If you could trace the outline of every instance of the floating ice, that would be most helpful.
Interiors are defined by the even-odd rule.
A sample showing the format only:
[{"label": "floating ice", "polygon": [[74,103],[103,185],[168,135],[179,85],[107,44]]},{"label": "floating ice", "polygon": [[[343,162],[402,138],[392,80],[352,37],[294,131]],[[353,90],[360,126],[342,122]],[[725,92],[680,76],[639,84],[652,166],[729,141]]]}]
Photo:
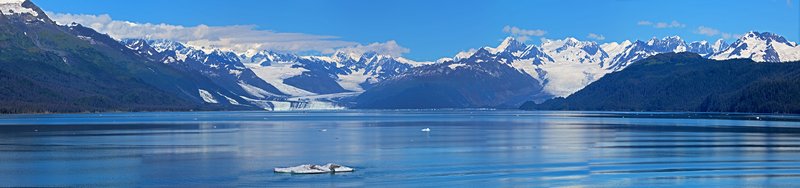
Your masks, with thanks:
[{"label": "floating ice", "polygon": [[349,172],[353,172],[355,169],[348,167],[339,165],[331,163],[325,165],[319,166],[321,165],[313,165],[309,164],[292,167],[282,168],[275,168],[273,172],[280,173],[303,174],[319,174],[328,173]]}]

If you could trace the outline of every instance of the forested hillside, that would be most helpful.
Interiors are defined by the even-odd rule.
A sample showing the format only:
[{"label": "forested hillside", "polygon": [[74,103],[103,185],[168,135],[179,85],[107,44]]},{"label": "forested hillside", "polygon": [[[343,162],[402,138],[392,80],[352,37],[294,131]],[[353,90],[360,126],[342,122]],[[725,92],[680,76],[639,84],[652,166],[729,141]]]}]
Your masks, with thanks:
[{"label": "forested hillside", "polygon": [[690,53],[668,53],[654,56],[636,63],[622,71],[610,74],[595,82],[569,97],[550,100],[538,105],[530,101],[520,108],[528,110],[577,110],[630,111],[688,111],[711,112],[747,112],[770,113],[800,113],[800,62],[776,63],[758,63],[745,59],[739,59],[720,61],[706,59],[698,55]]}]

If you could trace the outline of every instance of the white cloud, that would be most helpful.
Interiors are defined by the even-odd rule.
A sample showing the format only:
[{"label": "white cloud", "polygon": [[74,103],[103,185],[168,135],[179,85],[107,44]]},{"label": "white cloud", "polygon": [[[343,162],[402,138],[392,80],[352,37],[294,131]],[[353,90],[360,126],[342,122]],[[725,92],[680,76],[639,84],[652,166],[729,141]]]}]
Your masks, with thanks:
[{"label": "white cloud", "polygon": [[652,26],[652,27],[661,29],[662,28],[682,28],[686,27],[686,25],[677,21],[673,20],[672,22],[653,22],[644,20],[642,21],[637,22],[637,25],[644,26]]},{"label": "white cloud", "polygon": [[686,25],[676,21],[673,21],[669,23],[660,22],[655,25],[656,28],[673,28],[682,27],[680,28],[686,27]]},{"label": "white cloud", "polygon": [[605,40],[605,36],[593,33],[589,33],[587,37],[591,39],[598,40]]},{"label": "white cloud", "polygon": [[173,40],[197,46],[211,47],[242,52],[253,49],[301,53],[332,53],[338,49],[376,49],[375,52],[397,55],[409,52],[406,48],[401,47],[394,41],[383,43],[374,43],[365,46],[355,42],[341,40],[335,36],[316,35],[300,33],[286,33],[267,30],[260,30],[253,25],[209,26],[205,25],[191,26],[170,25],[170,24],[137,23],[126,21],[115,20],[107,14],[99,15],[71,14],[51,13],[46,13],[54,20],[60,24],[78,23],[96,30],[117,39],[132,38],[163,39]]},{"label": "white cloud", "polygon": [[532,36],[544,36],[547,32],[543,30],[537,29],[530,30],[528,29],[523,29],[513,26],[508,26],[508,25],[503,28],[503,33],[508,33],[516,38],[521,41],[526,41]]},{"label": "white cloud", "polygon": [[703,26],[699,26],[695,32],[696,33],[708,36],[715,36],[719,35],[724,39],[734,38],[738,38],[742,35],[735,34],[725,33],[727,32],[722,32],[717,29],[709,27]]},{"label": "white cloud", "polygon": [[[379,54],[383,54],[398,57],[405,53],[411,52],[410,50],[399,45],[393,40],[382,43],[373,43],[366,45],[358,45],[337,49],[335,50],[338,51],[349,52],[358,54],[362,54],[366,52],[375,52]],[[330,51],[325,51],[322,53],[332,53],[336,52],[332,50]]]},{"label": "white cloud", "polygon": [[699,34],[710,36],[714,36],[720,34],[720,31],[716,29],[708,27],[703,26],[699,26],[696,32]]}]

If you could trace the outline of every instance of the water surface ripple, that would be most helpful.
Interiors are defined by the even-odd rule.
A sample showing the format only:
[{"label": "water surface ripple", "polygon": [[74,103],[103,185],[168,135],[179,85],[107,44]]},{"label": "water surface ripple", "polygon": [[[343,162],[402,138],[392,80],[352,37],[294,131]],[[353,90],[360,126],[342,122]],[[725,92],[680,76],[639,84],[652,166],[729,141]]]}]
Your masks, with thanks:
[{"label": "water surface ripple", "polygon": [[[800,117],[787,115],[582,112],[546,112],[447,110],[443,111],[349,111],[327,112],[205,112],[75,114],[21,115],[1,115],[0,121],[0,186],[105,186],[109,187],[148,186],[273,187],[423,187],[427,186],[490,187],[559,187],[563,186],[628,187],[712,186],[717,187],[800,187]],[[272,168],[310,163],[322,164],[332,162],[356,167],[356,172],[343,174],[303,175],[274,174]],[[431,132],[421,132],[422,128],[430,128]]]}]

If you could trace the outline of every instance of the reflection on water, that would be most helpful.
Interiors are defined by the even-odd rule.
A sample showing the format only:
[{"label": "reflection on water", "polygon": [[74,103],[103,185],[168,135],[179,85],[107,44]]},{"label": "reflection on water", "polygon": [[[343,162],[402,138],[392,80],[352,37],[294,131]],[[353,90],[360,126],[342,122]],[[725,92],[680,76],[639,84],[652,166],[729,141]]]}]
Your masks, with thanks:
[{"label": "reflection on water", "polygon": [[[344,111],[340,112],[294,112],[276,113],[254,112],[134,113],[51,115],[0,115],[0,186],[194,186],[325,186],[351,187],[416,186],[479,186],[496,187],[519,186],[635,186],[639,187],[676,186],[706,186],[729,187],[756,186],[800,186],[800,124],[795,116],[760,116],[741,114],[606,113],[572,112],[467,111]],[[332,162],[356,167],[355,173],[328,175],[293,175],[272,173],[272,168],[310,163],[322,164]],[[425,127],[430,127],[432,132],[420,132]]]}]

